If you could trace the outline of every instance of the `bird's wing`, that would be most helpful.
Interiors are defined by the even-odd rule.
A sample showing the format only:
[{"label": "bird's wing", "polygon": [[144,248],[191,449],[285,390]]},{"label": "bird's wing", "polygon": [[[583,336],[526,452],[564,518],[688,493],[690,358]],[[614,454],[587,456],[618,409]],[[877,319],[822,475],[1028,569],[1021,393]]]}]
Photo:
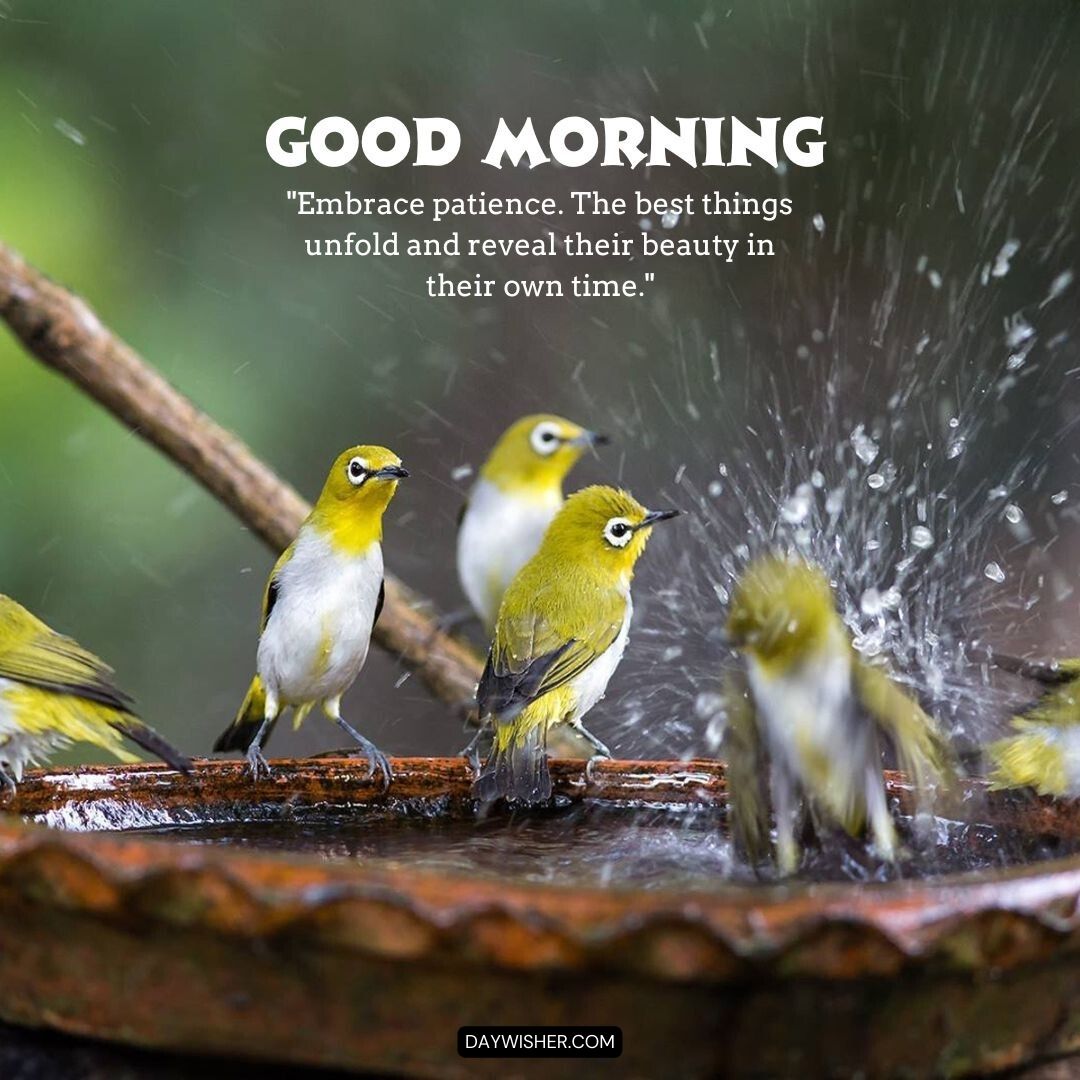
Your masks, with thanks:
[{"label": "bird's wing", "polygon": [[1080,678],[1080,660],[1074,659],[1044,661],[1015,657],[995,650],[987,654],[989,661],[995,667],[1020,677],[1052,686],[1070,683]]},{"label": "bird's wing", "polygon": [[30,685],[57,693],[75,696],[126,712],[132,711],[132,699],[116,687],[113,681],[113,670],[99,658],[68,637],[57,633],[26,610],[11,602],[11,607],[0,610],[0,677]]},{"label": "bird's wing", "polygon": [[743,676],[731,674],[725,682],[723,694],[726,717],[722,749],[726,764],[727,795],[732,833],[750,859],[755,860],[767,853],[770,836],[768,796],[764,786],[767,773],[765,749],[760,738],[752,696]]},{"label": "bird's wing", "polygon": [[379,591],[376,603],[372,625],[373,628],[377,624],[385,603],[385,578],[380,583]]},{"label": "bird's wing", "polygon": [[919,788],[925,788],[928,783],[949,781],[953,775],[952,755],[947,741],[935,722],[921,707],[915,699],[894,683],[888,671],[879,665],[867,663],[855,654],[853,658],[853,686],[860,704],[874,719],[895,748],[900,767]]},{"label": "bird's wing", "polygon": [[530,702],[569,682],[582,672],[609,648],[619,635],[626,613],[626,599],[615,590],[598,590],[581,608],[588,616],[579,626],[571,626],[557,619],[548,619],[533,610],[515,618],[501,616],[478,689],[477,700],[481,717],[491,715],[503,720],[511,719]]},{"label": "bird's wing", "polygon": [[262,606],[261,631],[265,631],[268,622],[279,595],[280,587],[279,574],[284,567],[291,559],[294,552],[295,544],[290,544],[278,559],[269,576],[264,594]]}]

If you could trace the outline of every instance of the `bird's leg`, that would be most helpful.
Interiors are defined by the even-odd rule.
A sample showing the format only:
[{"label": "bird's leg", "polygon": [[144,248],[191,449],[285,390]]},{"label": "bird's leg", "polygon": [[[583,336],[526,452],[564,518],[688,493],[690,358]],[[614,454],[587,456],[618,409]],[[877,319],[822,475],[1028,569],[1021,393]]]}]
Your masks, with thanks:
[{"label": "bird's leg", "polygon": [[279,703],[276,691],[267,690],[264,708],[264,718],[246,752],[247,769],[253,779],[257,780],[261,777],[269,777],[271,769],[262,751],[262,747],[271,726],[279,713]]},{"label": "bird's leg", "polygon": [[585,728],[580,722],[570,724],[589,744],[594,750],[593,755],[588,759],[585,769],[586,782],[590,784],[594,782],[594,771],[596,763],[601,760],[610,760],[612,756],[611,751],[604,743]]},{"label": "bird's leg", "polygon": [[367,779],[373,779],[377,769],[382,775],[382,787],[384,791],[388,789],[393,776],[391,767],[385,754],[373,743],[354,729],[340,714],[340,696],[326,700],[323,705],[326,715],[337,723],[358,745],[367,757],[368,765]]},{"label": "bird's leg", "polygon": [[[481,764],[479,747],[484,739],[492,735],[492,729],[490,723],[486,721],[481,721],[473,737],[465,748],[459,752],[458,756],[465,758],[475,779],[479,775]],[[490,752],[490,745],[487,750]]]},{"label": "bird's leg", "polygon": [[876,761],[869,763],[866,770],[866,795],[868,812],[875,849],[878,855],[887,861],[893,862],[896,857],[896,836],[894,823],[888,807],[883,781]]},{"label": "bird's leg", "polygon": [[4,765],[0,764],[0,782],[2,782],[5,794],[10,798],[16,794],[17,788],[15,779]]},{"label": "bird's leg", "polygon": [[795,809],[791,781],[783,767],[774,761],[770,769],[770,787],[776,816],[777,838],[777,862],[781,873],[786,876],[793,874],[798,868],[799,858],[799,848],[795,833]]}]

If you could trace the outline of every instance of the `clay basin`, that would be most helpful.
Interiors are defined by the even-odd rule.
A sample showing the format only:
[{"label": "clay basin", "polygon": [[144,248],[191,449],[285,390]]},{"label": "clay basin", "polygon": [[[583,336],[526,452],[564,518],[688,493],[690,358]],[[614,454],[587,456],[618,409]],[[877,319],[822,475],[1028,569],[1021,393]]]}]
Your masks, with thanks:
[{"label": "clay basin", "polygon": [[[999,1069],[1080,1048],[1080,812],[1074,807],[965,791],[975,824],[949,826],[937,844],[947,858],[901,869],[900,880],[757,882],[725,861],[723,770],[714,763],[613,762],[602,766],[587,793],[580,763],[554,763],[561,808],[538,815],[474,817],[464,765],[457,760],[400,759],[389,798],[365,781],[355,759],[277,761],[271,778],[253,785],[235,762],[202,762],[191,781],[156,765],[31,773],[8,803],[0,828],[0,1018],[168,1050],[434,1077],[565,1074],[567,1062],[465,1060],[457,1056],[456,1029],[471,1024],[617,1024],[624,1033],[620,1060],[572,1063],[575,1074],[644,1076],[960,1074]],[[882,876],[843,851],[835,867],[823,861],[816,876]],[[889,787],[902,812],[912,809],[901,777],[892,776]],[[1042,860],[1013,868],[995,865],[1013,858]],[[937,864],[947,873],[920,877]]]}]

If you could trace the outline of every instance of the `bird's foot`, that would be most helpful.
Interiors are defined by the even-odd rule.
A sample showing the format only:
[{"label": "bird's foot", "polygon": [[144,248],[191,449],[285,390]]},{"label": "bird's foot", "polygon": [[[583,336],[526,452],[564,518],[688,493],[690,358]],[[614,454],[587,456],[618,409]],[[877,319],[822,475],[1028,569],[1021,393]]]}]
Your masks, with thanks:
[{"label": "bird's foot", "polygon": [[492,734],[488,725],[482,725],[477,730],[467,746],[460,751],[458,756],[464,758],[468,764],[474,780],[478,777],[481,769],[481,761],[480,746],[484,739]]},{"label": "bird's foot", "polygon": [[385,791],[389,789],[393,776],[392,770],[387,756],[372,743],[365,739],[360,744],[367,757],[368,769],[366,776],[368,780],[374,779],[377,770],[382,776],[382,790]]},{"label": "bird's foot", "polygon": [[340,727],[355,741],[359,748],[366,756],[368,763],[368,770],[365,778],[371,781],[374,777],[377,770],[382,776],[382,791],[388,790],[393,777],[392,770],[387,757],[376,745],[357,731],[341,717],[335,717]]},{"label": "bird's foot", "polygon": [[605,749],[602,751],[598,751],[589,758],[585,766],[585,776],[587,785],[592,785],[596,783],[595,772],[596,764],[601,761],[607,761],[611,760],[611,754]]},{"label": "bird's foot", "polygon": [[268,778],[271,774],[271,769],[257,742],[253,742],[246,752],[247,771],[253,780]]}]

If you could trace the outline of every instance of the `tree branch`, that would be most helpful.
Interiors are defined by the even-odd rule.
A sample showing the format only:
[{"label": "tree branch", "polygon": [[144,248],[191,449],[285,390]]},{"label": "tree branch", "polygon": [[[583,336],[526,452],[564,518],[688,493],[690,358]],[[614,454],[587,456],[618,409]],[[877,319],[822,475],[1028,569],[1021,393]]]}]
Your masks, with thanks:
[{"label": "tree branch", "polygon": [[[48,279],[0,241],[0,314],[33,357],[71,381],[196,479],[278,553],[291,542],[310,507],[295,490],[280,479],[246,445],[207,416],[105,326],[83,300]],[[471,650],[439,631],[431,617],[417,608],[421,598],[388,573],[384,608],[373,639],[417,674],[436,697],[461,712],[474,693],[481,669]]]}]

